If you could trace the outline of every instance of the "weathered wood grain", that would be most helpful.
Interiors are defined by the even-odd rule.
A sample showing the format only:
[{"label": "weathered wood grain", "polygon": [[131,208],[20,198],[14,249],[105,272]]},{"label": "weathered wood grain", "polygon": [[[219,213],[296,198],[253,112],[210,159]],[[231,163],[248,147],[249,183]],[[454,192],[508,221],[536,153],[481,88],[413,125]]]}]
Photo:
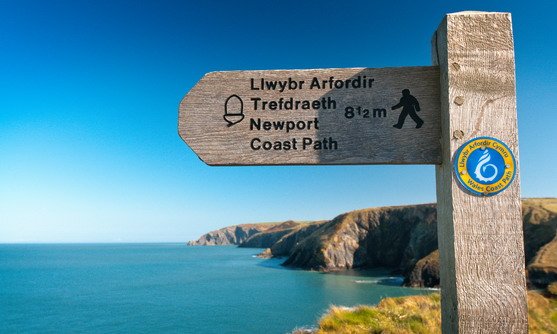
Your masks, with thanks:
[{"label": "weathered wood grain", "polygon": [[[373,69],[367,68],[261,71],[213,72],[204,76],[183,99],[179,108],[179,134],[201,159],[209,165],[276,165],[321,164],[440,164],[439,123],[439,72],[436,66]],[[336,102],[334,107],[305,110],[269,110],[261,110],[261,101],[275,101],[281,100],[332,100]],[[391,110],[400,101],[404,88],[419,101],[420,111],[416,113],[424,122],[421,128],[408,115],[401,130],[393,127],[403,108]],[[251,124],[252,120],[271,121],[313,122],[311,128],[291,131],[259,130]],[[238,123],[231,126],[223,119],[225,102],[232,94],[242,98],[244,119]],[[261,79],[268,81],[304,81],[301,89],[261,90]],[[279,142],[297,140],[296,149],[284,150],[257,150],[252,147],[253,138],[259,138],[254,144],[259,147],[264,141]],[[330,77],[345,82],[351,80],[350,88],[330,89],[329,82]],[[373,79],[371,88],[353,88],[353,81],[358,78]],[[325,89],[311,88],[314,77],[328,82]],[[326,139],[329,149],[315,150],[314,143]],[[354,118],[345,118],[345,107],[354,107]],[[231,110],[239,109],[237,99],[231,98]],[[303,137],[314,141],[311,145],[303,147]],[[254,98],[261,98],[256,111]],[[329,138],[337,143],[335,148]],[[360,115],[356,107],[362,107]],[[313,124],[318,119],[318,128]]]},{"label": "weathered wood grain", "polygon": [[453,173],[451,161],[456,150],[469,139],[480,136],[492,136],[505,142],[518,158],[517,117],[516,113],[514,49],[510,13],[463,12],[447,15],[434,35],[432,56],[434,64],[440,65],[441,81],[441,106],[442,164],[436,167],[438,211],[438,226],[441,269],[442,317],[443,333],[527,333],[527,321],[523,236],[521,216],[519,172],[510,187],[496,196],[488,197],[473,196],[461,189]]}]

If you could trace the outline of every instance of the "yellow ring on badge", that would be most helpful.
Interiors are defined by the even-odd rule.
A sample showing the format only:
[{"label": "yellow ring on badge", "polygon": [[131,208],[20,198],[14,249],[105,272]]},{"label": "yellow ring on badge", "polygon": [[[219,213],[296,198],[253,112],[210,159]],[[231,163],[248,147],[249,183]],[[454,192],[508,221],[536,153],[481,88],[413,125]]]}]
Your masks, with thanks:
[{"label": "yellow ring on badge", "polygon": [[[454,159],[454,168],[457,178],[464,187],[475,195],[486,196],[492,196],[506,189],[511,184],[514,179],[516,171],[516,162],[513,154],[509,147],[501,141],[495,138],[487,137],[478,137],[467,142],[460,147],[455,154]],[[503,161],[504,165],[499,167],[504,169],[501,177],[500,177],[492,183],[487,182],[481,183],[475,180],[470,174],[475,172],[467,169],[469,157],[477,150],[484,150],[489,148],[499,154]]]}]

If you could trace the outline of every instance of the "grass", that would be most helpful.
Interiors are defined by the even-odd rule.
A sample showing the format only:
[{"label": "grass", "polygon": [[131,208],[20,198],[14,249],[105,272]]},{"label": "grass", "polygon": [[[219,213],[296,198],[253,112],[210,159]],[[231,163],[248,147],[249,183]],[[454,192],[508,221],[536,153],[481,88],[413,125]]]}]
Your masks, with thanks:
[{"label": "grass", "polygon": [[536,292],[529,292],[528,295],[529,333],[557,333],[557,298],[546,298],[541,294]]},{"label": "grass", "polygon": [[[437,292],[431,295],[390,298],[383,299],[377,306],[360,306],[349,308],[333,306],[320,321],[317,331],[318,334],[361,334],[380,333],[384,334],[397,333],[403,334],[418,333],[441,333],[440,327],[441,323],[440,314],[440,296]],[[557,333],[557,299],[545,296],[538,292],[528,291],[529,333],[537,334],[546,333]]]},{"label": "grass", "polygon": [[320,321],[317,333],[323,334],[328,333],[350,334],[371,333],[398,333],[402,334],[409,333],[440,333],[440,299],[439,294],[430,294],[432,295],[407,297],[389,298],[383,299],[376,307],[368,306],[360,306],[353,308],[332,307],[327,314]]}]

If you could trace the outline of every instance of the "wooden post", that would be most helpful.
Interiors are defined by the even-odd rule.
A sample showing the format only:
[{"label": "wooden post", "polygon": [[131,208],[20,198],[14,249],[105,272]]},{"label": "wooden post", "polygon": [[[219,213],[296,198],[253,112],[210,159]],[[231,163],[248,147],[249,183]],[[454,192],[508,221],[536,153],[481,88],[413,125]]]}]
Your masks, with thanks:
[{"label": "wooden post", "polygon": [[[514,50],[510,13],[461,12],[447,15],[433,35],[433,63],[440,66],[441,88],[441,141],[442,163],[436,167],[439,245],[441,266],[442,322],[443,333],[527,333],[527,314],[524,253],[518,170],[518,151]],[[495,137],[507,144],[517,160],[515,180],[506,190],[494,196],[476,196],[462,189],[453,171],[452,159],[458,148],[470,139],[483,136]]]}]

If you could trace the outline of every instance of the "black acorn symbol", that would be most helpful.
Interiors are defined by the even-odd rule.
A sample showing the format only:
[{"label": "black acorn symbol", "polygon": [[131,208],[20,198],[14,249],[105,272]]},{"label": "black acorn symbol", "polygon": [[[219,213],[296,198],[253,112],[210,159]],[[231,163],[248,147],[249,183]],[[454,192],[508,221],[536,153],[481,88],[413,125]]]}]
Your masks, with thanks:
[{"label": "black acorn symbol", "polygon": [[243,108],[243,102],[241,98],[237,95],[233,94],[226,99],[224,109],[225,109],[224,120],[228,123],[228,127],[229,127],[240,122],[244,119]]}]

